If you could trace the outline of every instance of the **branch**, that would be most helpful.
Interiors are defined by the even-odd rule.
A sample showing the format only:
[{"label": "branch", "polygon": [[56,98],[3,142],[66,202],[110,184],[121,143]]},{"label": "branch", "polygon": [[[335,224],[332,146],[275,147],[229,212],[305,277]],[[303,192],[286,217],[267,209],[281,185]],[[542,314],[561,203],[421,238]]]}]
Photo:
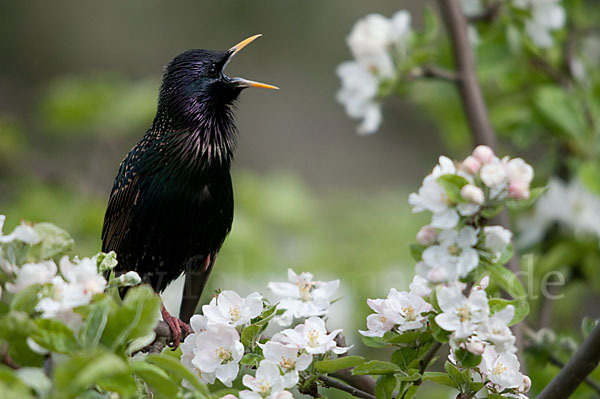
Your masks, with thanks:
[{"label": "branch", "polygon": [[410,72],[409,76],[411,79],[424,78],[433,78],[453,82],[457,82],[458,78],[457,74],[453,71],[449,70],[433,65],[427,65],[415,68]]},{"label": "branch", "polygon": [[481,144],[496,148],[496,137],[490,122],[483,95],[477,79],[474,56],[468,36],[468,24],[457,0],[438,0],[452,45],[454,61],[457,71],[457,84],[462,100],[464,110],[476,144]]},{"label": "branch", "polygon": [[322,375],[317,378],[324,383],[326,387],[335,388],[347,392],[353,396],[365,399],[375,399],[375,395],[371,394],[359,389],[349,385],[340,382],[333,378],[326,376]]},{"label": "branch", "polygon": [[600,361],[600,324],[597,324],[578,350],[547,386],[543,390],[538,397],[538,399],[567,399],[575,390],[598,365]]},{"label": "branch", "polygon": [[[559,360],[556,356],[550,353],[548,359],[550,363],[560,368],[561,370],[565,366],[563,362]],[[600,394],[600,384],[599,384],[587,377],[583,382],[593,389],[599,394]]]}]

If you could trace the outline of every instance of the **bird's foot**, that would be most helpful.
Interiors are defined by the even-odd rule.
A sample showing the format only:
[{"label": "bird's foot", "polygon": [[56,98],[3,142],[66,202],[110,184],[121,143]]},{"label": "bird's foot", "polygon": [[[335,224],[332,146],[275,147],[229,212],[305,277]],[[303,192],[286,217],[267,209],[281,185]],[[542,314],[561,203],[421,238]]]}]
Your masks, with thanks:
[{"label": "bird's foot", "polygon": [[[181,341],[181,339],[191,333],[191,329],[189,325],[181,320],[171,315],[162,304],[161,313],[164,321],[168,324],[171,331],[173,344],[172,345],[172,349],[173,351],[177,349]],[[182,337],[182,329],[184,333]]]}]

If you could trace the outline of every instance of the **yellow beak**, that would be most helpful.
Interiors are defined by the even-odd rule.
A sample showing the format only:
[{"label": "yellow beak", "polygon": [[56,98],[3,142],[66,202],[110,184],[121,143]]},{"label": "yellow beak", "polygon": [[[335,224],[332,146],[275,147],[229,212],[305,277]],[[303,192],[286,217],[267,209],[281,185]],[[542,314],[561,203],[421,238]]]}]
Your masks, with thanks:
[{"label": "yellow beak", "polygon": [[[252,42],[261,36],[263,34],[258,34],[247,38],[243,40],[234,46],[229,49],[230,55],[223,67],[223,70],[234,56],[245,47]],[[253,81],[238,77],[230,79],[231,81],[236,83],[239,87],[256,87],[261,88],[274,89],[278,90],[279,88],[275,86],[259,82]]]}]

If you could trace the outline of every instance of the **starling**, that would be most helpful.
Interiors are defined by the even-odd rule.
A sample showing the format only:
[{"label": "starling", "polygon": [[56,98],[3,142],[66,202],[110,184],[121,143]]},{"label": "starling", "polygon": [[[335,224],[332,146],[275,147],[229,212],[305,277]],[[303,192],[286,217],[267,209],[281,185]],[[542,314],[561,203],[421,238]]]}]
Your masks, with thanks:
[{"label": "starling", "polygon": [[134,270],[159,293],[172,281],[185,272],[186,278],[179,319],[169,315],[163,304],[162,314],[172,331],[173,346],[177,347],[181,338],[181,328],[189,332],[188,322],[194,311],[221,247],[231,228],[233,217],[233,195],[230,167],[236,142],[237,132],[233,117],[234,104],[242,90],[249,87],[277,89],[277,87],[240,78],[229,78],[224,73],[225,67],[240,50],[260,36],[256,35],[242,41],[227,51],[189,50],[175,57],[166,67],[159,94],[157,112],[151,127],[121,163],[110,195],[102,232],[102,248],[104,252],[115,251],[119,260],[119,271]]}]

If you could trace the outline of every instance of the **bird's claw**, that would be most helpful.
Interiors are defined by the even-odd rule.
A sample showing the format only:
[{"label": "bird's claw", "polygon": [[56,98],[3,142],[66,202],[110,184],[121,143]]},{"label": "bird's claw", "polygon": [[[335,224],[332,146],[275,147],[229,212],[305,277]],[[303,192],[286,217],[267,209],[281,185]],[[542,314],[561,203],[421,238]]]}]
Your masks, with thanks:
[{"label": "bird's claw", "polygon": [[[176,350],[179,346],[182,338],[186,336],[191,333],[191,329],[189,325],[181,320],[169,314],[163,304],[161,311],[163,319],[168,325],[171,331],[172,337],[172,351]],[[182,329],[184,333],[182,336]]]}]

